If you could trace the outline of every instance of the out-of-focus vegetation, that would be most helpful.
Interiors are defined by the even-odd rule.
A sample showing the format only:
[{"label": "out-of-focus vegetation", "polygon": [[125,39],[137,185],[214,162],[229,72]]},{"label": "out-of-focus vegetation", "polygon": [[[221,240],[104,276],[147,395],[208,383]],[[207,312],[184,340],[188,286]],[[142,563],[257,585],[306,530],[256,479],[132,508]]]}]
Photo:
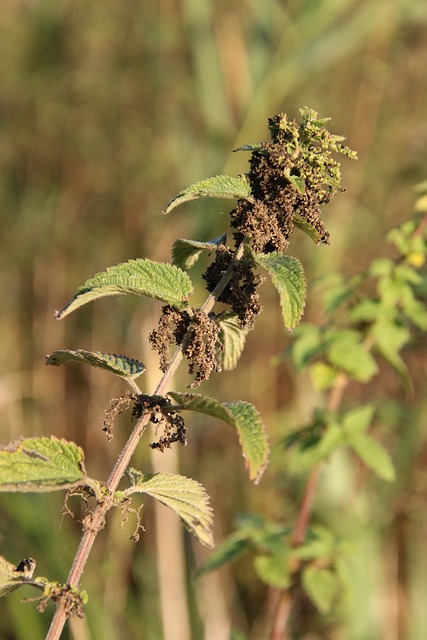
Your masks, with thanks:
[{"label": "out-of-focus vegetation", "polygon": [[[222,225],[217,202],[198,202],[165,218],[159,213],[181,188],[208,175],[246,171],[244,154],[228,153],[242,142],[267,138],[266,118],[279,110],[293,116],[305,104],[332,118],[335,131],[347,132],[349,146],[358,151],[359,163],[342,167],[348,192],[336,198],[326,221],[331,233],[331,247],[316,248],[302,236],[290,249],[303,262],[309,282],[334,269],[351,276],[373,257],[389,250],[383,241],[386,230],[410,215],[414,185],[427,177],[427,131],[426,110],[427,9],[424,0],[235,1],[165,0],[149,3],[138,2],[3,0],[0,18],[0,213],[2,248],[0,256],[0,407],[2,444],[20,436],[53,434],[78,442],[85,450],[90,474],[105,478],[124,436],[118,427],[109,446],[100,428],[108,399],[123,392],[119,382],[87,368],[44,369],[44,356],[56,348],[82,348],[136,354],[151,368],[146,385],[156,380],[156,358],[150,353],[146,338],[161,307],[139,302],[101,302],[61,324],[52,318],[79,284],[107,266],[136,256],[167,260],[174,238],[210,239]],[[388,372],[373,381],[390,402],[395,428],[386,438],[398,470],[398,481],[387,486],[365,474],[348,474],[347,461],[338,457],[330,467],[320,488],[314,520],[357,532],[350,604],[339,618],[318,623],[317,637],[357,640],[426,638],[427,622],[423,598],[427,590],[424,545],[427,503],[424,461],[426,450],[426,347],[421,344],[406,357],[416,381],[414,398],[408,400],[398,378]],[[185,640],[185,623],[175,622],[175,637],[162,631],[155,528],[150,504],[145,509],[146,532],[137,545],[129,541],[134,523],[119,528],[120,514],[116,514],[95,549],[83,580],[90,597],[87,619],[73,627],[73,638]],[[254,511],[292,523],[301,489],[299,481],[286,475],[286,457],[277,454],[259,487],[249,486],[234,438],[220,425],[196,421],[189,434],[189,447],[181,452],[181,471],[203,482],[213,499],[218,541],[231,531],[236,512]],[[269,360],[290,342],[282,329],[274,292],[265,286],[262,314],[237,370],[212,377],[205,391],[223,400],[244,399],[256,404],[271,432],[272,445],[304,421],[317,398],[307,380],[298,378],[289,363],[273,366]],[[80,534],[79,525],[61,514],[62,496],[5,496],[0,499],[0,553],[10,560],[31,556],[38,561],[38,574],[65,580]],[[229,638],[231,627],[253,632],[269,608],[265,593],[248,562],[193,584],[190,574],[205,556],[200,547],[186,539],[187,597],[192,638]],[[0,600],[0,636],[5,639],[43,638],[50,617],[21,602],[20,592]],[[323,316],[318,298],[309,292],[306,319],[315,322]],[[151,466],[148,450],[139,452],[140,465]],[[365,401],[356,385],[351,393]]]}]

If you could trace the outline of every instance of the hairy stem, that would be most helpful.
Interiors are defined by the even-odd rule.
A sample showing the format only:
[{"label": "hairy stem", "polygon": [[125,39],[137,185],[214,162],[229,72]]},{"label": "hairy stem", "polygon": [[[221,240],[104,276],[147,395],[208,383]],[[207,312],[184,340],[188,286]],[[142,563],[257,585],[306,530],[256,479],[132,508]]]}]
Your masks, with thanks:
[{"label": "hairy stem", "polygon": [[[113,496],[126,470],[149,421],[150,415],[147,413],[142,415],[136,424],[117,460],[106,483],[106,499],[98,503],[92,515],[90,525],[85,529],[68,576],[67,585],[77,587],[97,535],[103,529],[107,512],[113,505]],[[234,259],[221,279],[206,300],[201,308],[204,313],[208,314],[212,309],[215,303],[231,279],[235,265],[242,259],[244,250],[244,240],[236,251]],[[185,343],[185,337],[183,344],[177,349],[167,369],[161,378],[155,390],[153,395],[162,395],[166,392],[172,378],[183,359],[182,349]],[[64,601],[59,601],[50,627],[45,640],[59,640],[67,618],[67,614]]]}]

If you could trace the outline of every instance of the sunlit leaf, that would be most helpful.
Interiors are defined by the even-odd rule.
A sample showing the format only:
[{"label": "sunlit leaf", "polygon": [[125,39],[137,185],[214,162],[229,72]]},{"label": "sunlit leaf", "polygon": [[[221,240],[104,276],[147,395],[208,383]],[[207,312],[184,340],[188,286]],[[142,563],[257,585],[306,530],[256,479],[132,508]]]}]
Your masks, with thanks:
[{"label": "sunlit leaf", "polygon": [[244,348],[246,337],[249,330],[249,327],[240,328],[236,314],[228,314],[219,318],[217,322],[220,332],[219,336],[223,349],[220,354],[220,361],[223,369],[228,371],[235,368]]},{"label": "sunlit leaf", "polygon": [[81,484],[85,477],[84,457],[83,450],[74,443],[61,440],[53,437],[29,438],[20,440],[0,448],[0,492],[47,492],[67,488]]},{"label": "sunlit leaf", "polygon": [[164,212],[166,214],[179,205],[191,200],[208,197],[213,198],[240,199],[246,199],[251,197],[251,190],[248,178],[244,175],[233,177],[226,175],[219,175],[198,182],[185,189],[178,194],[169,202],[167,207]]},{"label": "sunlit leaf", "polygon": [[80,349],[75,350],[59,350],[54,352],[46,357],[46,364],[51,365],[60,365],[70,361],[86,363],[99,368],[109,371],[118,376],[135,379],[145,371],[145,367],[140,361],[121,355],[87,351]]},{"label": "sunlit leaf", "polygon": [[132,488],[125,490],[126,494],[137,492],[147,494],[158,500],[176,513],[190,532],[202,543],[207,546],[212,547],[213,543],[212,525],[213,521],[212,509],[209,505],[209,497],[202,485],[194,480],[178,474],[169,473],[143,474],[133,469],[128,469],[128,476],[132,483]]},{"label": "sunlit leaf", "polygon": [[252,404],[242,401],[221,403],[214,399],[198,394],[184,394],[176,392],[169,392],[168,395],[174,399],[183,409],[197,411],[221,419],[236,429],[242,450],[251,479],[257,483],[260,479],[268,462],[269,450],[268,439],[265,427],[262,422],[259,413]]},{"label": "sunlit leaf", "polygon": [[299,322],[303,313],[306,295],[306,283],[302,266],[298,259],[280,254],[275,252],[267,254],[256,253],[251,250],[251,255],[257,264],[264,268],[270,276],[273,284],[279,293],[283,322],[286,329],[291,330],[295,328]]},{"label": "sunlit leaf", "polygon": [[179,307],[184,306],[193,290],[192,282],[184,271],[173,265],[144,259],[138,259],[107,268],[105,272],[100,272],[78,289],[74,297],[62,310],[55,313],[55,318],[60,319],[87,303],[106,296],[132,294],[143,296],[162,301]]},{"label": "sunlit leaf", "polygon": [[173,264],[179,267],[185,271],[189,270],[193,266],[204,251],[215,251],[219,245],[226,243],[226,233],[224,235],[209,242],[201,242],[183,239],[177,239],[174,243],[172,249],[172,258]]}]

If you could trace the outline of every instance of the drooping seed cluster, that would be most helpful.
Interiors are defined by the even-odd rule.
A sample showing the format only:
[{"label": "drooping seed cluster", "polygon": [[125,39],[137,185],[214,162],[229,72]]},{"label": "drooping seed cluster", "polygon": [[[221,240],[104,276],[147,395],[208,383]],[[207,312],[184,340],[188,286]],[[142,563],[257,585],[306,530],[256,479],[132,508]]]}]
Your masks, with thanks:
[{"label": "drooping seed cluster", "polygon": [[188,372],[196,378],[191,388],[199,386],[201,382],[208,379],[211,372],[222,370],[217,359],[217,353],[221,346],[219,339],[219,328],[215,321],[201,310],[181,310],[169,304],[163,307],[158,327],[150,333],[149,340],[152,348],[158,352],[160,357],[160,368],[165,372],[169,364],[169,346],[174,343],[182,347],[182,351],[188,362]]},{"label": "drooping seed cluster", "polygon": [[[249,260],[243,259],[235,264],[230,282],[218,298],[218,301],[231,306],[232,311],[237,315],[241,327],[252,327],[256,317],[262,310],[257,291],[258,286],[266,279],[262,276],[254,273],[254,266]],[[219,281],[225,273],[232,262],[234,258],[234,251],[221,244],[217,249],[215,259],[207,269],[203,277],[207,284],[207,289],[212,292]]]}]

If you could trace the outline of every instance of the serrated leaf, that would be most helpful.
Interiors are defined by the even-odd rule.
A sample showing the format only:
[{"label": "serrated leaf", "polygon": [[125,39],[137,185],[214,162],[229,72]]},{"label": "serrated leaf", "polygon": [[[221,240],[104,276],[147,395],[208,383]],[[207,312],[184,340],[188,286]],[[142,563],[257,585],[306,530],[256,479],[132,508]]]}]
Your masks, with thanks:
[{"label": "serrated leaf", "polygon": [[244,533],[238,531],[231,535],[211,553],[208,559],[196,572],[196,577],[200,577],[210,572],[237,561],[243,555],[250,545],[250,543],[247,537]]},{"label": "serrated leaf", "polygon": [[259,555],[254,560],[254,568],[259,578],[266,584],[274,588],[285,589],[289,587],[291,583],[291,578],[289,566],[289,557],[287,553],[280,555]]},{"label": "serrated leaf", "polygon": [[205,197],[233,199],[246,199],[251,197],[251,190],[248,178],[244,175],[233,177],[226,175],[219,175],[198,182],[194,184],[182,191],[173,198],[172,198],[164,212],[166,214],[179,205],[192,200]]},{"label": "serrated leaf", "polygon": [[220,332],[219,336],[223,349],[220,354],[220,360],[223,370],[229,371],[235,368],[244,348],[246,337],[250,329],[248,327],[240,328],[236,314],[227,314],[218,318],[217,322]]},{"label": "serrated leaf", "polygon": [[209,497],[202,485],[193,479],[177,474],[169,473],[143,474],[131,468],[128,474],[133,486],[125,491],[126,494],[137,492],[147,494],[158,500],[175,512],[190,532],[203,544],[210,547],[214,546],[212,530],[213,519],[212,510],[209,504]]},{"label": "serrated leaf", "polygon": [[201,242],[183,239],[177,239],[174,243],[172,249],[172,258],[173,264],[179,267],[185,271],[189,270],[193,266],[204,251],[215,251],[220,244],[225,244],[227,235],[225,233],[223,236],[214,239],[209,242]]},{"label": "serrated leaf", "polygon": [[252,404],[242,401],[221,403],[212,398],[197,394],[184,394],[176,392],[169,392],[168,395],[174,399],[183,409],[195,411],[221,419],[236,429],[244,457],[251,479],[258,483],[264,471],[268,461],[269,453],[268,439],[265,427],[262,422],[259,413]]},{"label": "serrated leaf", "polygon": [[321,232],[319,228],[316,228],[305,219],[301,215],[294,211],[293,217],[293,221],[294,225],[306,234],[312,240],[317,244],[321,243],[324,232]]},{"label": "serrated leaf", "polygon": [[259,142],[260,143],[248,143],[241,146],[237,148],[233,149],[233,152],[244,151],[257,151],[261,149],[262,149],[263,144]]},{"label": "serrated leaf", "polygon": [[339,586],[337,577],[331,570],[324,568],[319,568],[315,566],[308,566],[303,570],[302,577],[302,582],[305,592],[313,603],[322,614],[327,614],[331,609],[335,599],[338,594]]},{"label": "serrated leaf", "polygon": [[81,362],[106,370],[121,377],[135,379],[145,371],[145,367],[140,361],[121,355],[98,352],[92,352],[80,349],[75,350],[59,350],[54,352],[46,357],[46,365],[60,365],[70,361]]},{"label": "serrated leaf", "polygon": [[22,560],[16,565],[9,562],[2,556],[0,556],[0,597],[6,596],[21,586],[31,583],[32,576],[36,566],[36,562],[31,558],[26,558]]},{"label": "serrated leaf", "polygon": [[378,371],[378,367],[375,360],[371,354],[367,351],[362,342],[362,337],[359,332],[351,330],[344,330],[334,335],[328,350],[328,356],[330,363],[336,366],[360,382],[368,382]]},{"label": "serrated leaf", "polygon": [[188,275],[182,270],[171,264],[156,262],[146,259],[136,259],[109,268],[104,272],[99,273],[84,283],[77,291],[74,297],[62,310],[55,313],[56,319],[61,319],[78,308],[89,302],[106,296],[132,294],[143,296],[158,300],[180,307],[185,306],[193,290],[193,285]]},{"label": "serrated leaf", "polygon": [[296,327],[300,320],[304,310],[306,294],[306,283],[302,266],[299,260],[289,256],[285,256],[275,252],[268,254],[255,253],[251,250],[251,254],[256,263],[265,269],[271,277],[272,282],[279,294],[284,326],[290,331]]},{"label": "serrated leaf", "polygon": [[86,476],[83,450],[73,442],[69,442],[63,439],[53,437],[27,438],[14,442],[5,447],[0,448],[0,492],[46,492],[73,487],[83,482]]},{"label": "serrated leaf", "polygon": [[349,440],[349,444],[358,456],[364,463],[370,469],[381,479],[388,482],[392,482],[395,478],[395,469],[391,458],[387,451],[374,439],[364,434],[357,434]]}]

